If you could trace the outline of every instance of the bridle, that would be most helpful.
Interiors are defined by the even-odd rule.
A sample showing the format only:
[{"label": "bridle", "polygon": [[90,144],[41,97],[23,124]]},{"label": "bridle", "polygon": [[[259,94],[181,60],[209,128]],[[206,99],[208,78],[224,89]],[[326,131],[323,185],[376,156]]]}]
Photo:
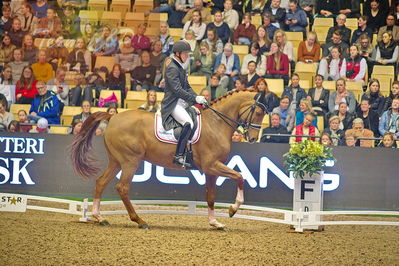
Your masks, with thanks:
[{"label": "bridle", "polygon": [[260,107],[263,111],[263,112],[267,113],[267,109],[265,105],[259,101],[260,95],[255,99],[255,103],[247,107],[243,112],[238,114],[238,120],[233,119],[218,111],[211,107],[212,106],[206,105],[211,110],[217,115],[227,124],[235,131],[240,132],[244,137],[247,142],[252,143],[249,137],[249,129],[261,130],[261,124],[256,124],[251,122],[256,109],[256,107]]}]

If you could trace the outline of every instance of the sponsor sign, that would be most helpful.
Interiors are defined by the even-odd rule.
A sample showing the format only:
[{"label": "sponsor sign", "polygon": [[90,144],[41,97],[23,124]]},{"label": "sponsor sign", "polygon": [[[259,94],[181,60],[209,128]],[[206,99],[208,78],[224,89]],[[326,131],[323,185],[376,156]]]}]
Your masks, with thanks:
[{"label": "sponsor sign", "polygon": [[[17,193],[46,196],[77,197],[92,197],[96,178],[82,179],[75,173],[71,165],[68,147],[73,139],[70,135],[21,134],[2,133],[0,137],[0,193]],[[328,162],[324,168],[324,207],[330,209],[366,209],[399,210],[399,181],[395,167],[399,153],[399,149],[360,148],[334,147],[333,154],[337,159],[336,163]],[[233,143],[231,155],[226,162],[228,166],[240,172],[245,180],[245,204],[279,207],[292,207],[293,198],[294,180],[291,174],[285,171],[282,155],[289,150],[289,145],[257,143],[258,144]],[[205,197],[204,187],[205,183],[205,175],[199,170],[188,171],[167,169],[144,161],[132,179],[130,199],[162,199],[203,201]],[[217,202],[233,202],[236,194],[236,182],[226,177],[217,177]],[[96,136],[93,143],[94,151],[104,169],[108,165],[103,139]],[[119,195],[114,188],[119,179],[120,173],[110,183],[103,194],[105,198],[119,199]]]},{"label": "sponsor sign", "polygon": [[27,203],[27,196],[25,195],[16,194],[4,193],[0,193],[0,211],[15,212],[24,212],[26,211]]}]

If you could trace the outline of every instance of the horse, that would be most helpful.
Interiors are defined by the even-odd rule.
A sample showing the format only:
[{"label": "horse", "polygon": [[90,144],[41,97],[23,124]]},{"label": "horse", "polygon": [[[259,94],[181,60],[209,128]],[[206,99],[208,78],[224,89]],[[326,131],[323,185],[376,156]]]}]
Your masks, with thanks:
[{"label": "horse", "polygon": [[[80,176],[88,178],[96,175],[99,171],[98,161],[89,153],[92,148],[92,139],[99,124],[104,120],[109,121],[104,134],[105,147],[109,161],[107,167],[96,181],[93,203],[92,215],[100,225],[109,225],[108,221],[103,218],[100,213],[100,200],[103,192],[108,183],[122,170],[119,182],[115,186],[132,221],[137,223],[139,228],[148,229],[148,224],[138,216],[129,198],[129,192],[132,178],[143,159],[157,165],[173,169],[183,169],[172,163],[175,150],[175,145],[161,142],[156,139],[154,132],[154,114],[141,110],[131,110],[112,116],[105,112],[97,112],[88,117],[83,124],[80,133],[76,135],[71,145],[71,158],[74,169]],[[254,142],[257,138],[261,123],[265,114],[265,108],[259,101],[260,96],[252,91],[238,91],[234,90],[215,100],[201,110],[202,120],[202,130],[200,139],[192,147],[194,162],[198,169],[204,172],[206,177],[206,195],[208,207],[208,215],[209,225],[218,229],[224,229],[225,225],[216,220],[214,208],[216,193],[216,180],[219,175],[237,180],[237,192],[235,202],[229,208],[229,216],[232,218],[244,201],[244,182],[241,174],[225,165],[231,150],[231,138],[235,130],[239,127],[248,141]]]}]

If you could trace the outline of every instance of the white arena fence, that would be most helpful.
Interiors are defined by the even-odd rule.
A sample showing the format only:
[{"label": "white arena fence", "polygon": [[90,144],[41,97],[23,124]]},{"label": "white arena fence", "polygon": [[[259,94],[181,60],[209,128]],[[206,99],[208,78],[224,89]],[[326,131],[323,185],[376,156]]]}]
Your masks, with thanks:
[{"label": "white arena fence", "polygon": [[[243,205],[239,208],[242,210],[259,211],[259,214],[271,213],[283,215],[283,219],[265,217],[263,216],[236,214],[233,218],[261,221],[284,224],[295,226],[295,231],[303,231],[303,227],[313,226],[336,225],[382,225],[399,226],[399,222],[391,221],[385,221],[371,220],[373,217],[368,217],[370,220],[365,221],[361,220],[329,221],[319,221],[318,217],[322,216],[343,215],[371,215],[394,216],[399,216],[399,211],[316,211],[304,212],[301,210],[298,212],[287,210],[257,206]],[[79,221],[84,222],[90,221],[90,214],[89,207],[93,205],[87,198],[82,201],[69,200],[47,197],[27,195],[28,202],[27,209],[53,212],[60,213],[71,214],[80,216]],[[145,214],[171,214],[208,216],[207,211],[198,211],[197,207],[203,206],[207,206],[207,202],[194,201],[172,200],[136,200],[131,202],[136,205],[169,205],[186,206],[188,209],[176,210],[159,210],[137,210],[138,213]],[[60,208],[39,206],[30,200],[68,204],[68,209]],[[110,211],[101,211],[101,215],[114,215],[127,214],[127,210],[114,210]],[[101,206],[110,205],[123,204],[122,201],[101,201]],[[228,208],[231,204],[225,203],[215,203],[215,207],[224,207]],[[224,217],[228,217],[228,213],[217,212],[215,216]]]}]

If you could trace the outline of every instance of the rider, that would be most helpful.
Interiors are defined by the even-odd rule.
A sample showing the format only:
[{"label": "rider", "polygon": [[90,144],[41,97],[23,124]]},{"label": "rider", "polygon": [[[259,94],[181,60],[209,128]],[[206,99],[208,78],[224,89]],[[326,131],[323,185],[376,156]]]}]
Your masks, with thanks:
[{"label": "rider", "polygon": [[196,103],[201,104],[207,104],[206,98],[203,96],[198,96],[193,90],[189,84],[187,78],[187,74],[183,67],[184,64],[189,57],[191,50],[190,45],[184,41],[178,41],[173,46],[172,51],[174,55],[170,64],[166,67],[165,76],[165,95],[161,105],[161,109],[163,124],[166,131],[174,127],[171,121],[171,117],[183,127],[179,138],[173,163],[180,165],[185,168],[191,168],[191,162],[186,160],[185,152],[188,140],[194,125],[193,121],[188,113],[185,109]]}]

